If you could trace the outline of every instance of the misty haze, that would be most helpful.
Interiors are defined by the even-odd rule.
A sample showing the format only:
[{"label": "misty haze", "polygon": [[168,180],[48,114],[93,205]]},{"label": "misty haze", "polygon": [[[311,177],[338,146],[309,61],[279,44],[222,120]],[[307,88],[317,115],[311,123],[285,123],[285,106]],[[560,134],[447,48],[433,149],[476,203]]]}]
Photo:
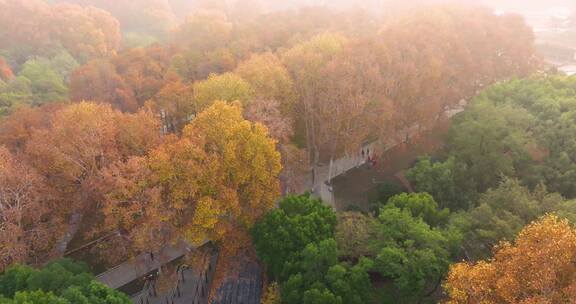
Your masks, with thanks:
[{"label": "misty haze", "polygon": [[576,0],[0,0],[0,304],[576,304]]}]

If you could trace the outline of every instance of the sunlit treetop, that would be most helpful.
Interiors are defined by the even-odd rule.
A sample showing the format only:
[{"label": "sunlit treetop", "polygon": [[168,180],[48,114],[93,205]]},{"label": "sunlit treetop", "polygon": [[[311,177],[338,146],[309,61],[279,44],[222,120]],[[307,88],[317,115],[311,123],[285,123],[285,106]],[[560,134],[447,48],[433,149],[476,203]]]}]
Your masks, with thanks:
[{"label": "sunlit treetop", "polygon": [[466,263],[460,263],[452,266],[446,282],[444,286],[449,296],[448,303],[567,303],[576,297],[576,281],[574,260],[576,253],[576,231],[572,228],[567,220],[561,219],[553,215],[547,215],[524,228],[518,235],[513,243],[503,243],[496,250],[493,259],[472,264]]}]

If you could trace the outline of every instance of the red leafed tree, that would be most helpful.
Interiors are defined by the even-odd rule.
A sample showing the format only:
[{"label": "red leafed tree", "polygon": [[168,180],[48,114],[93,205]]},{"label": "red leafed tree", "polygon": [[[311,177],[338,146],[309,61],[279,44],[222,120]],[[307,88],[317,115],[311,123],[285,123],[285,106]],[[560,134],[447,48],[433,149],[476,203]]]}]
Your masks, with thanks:
[{"label": "red leafed tree", "polygon": [[11,79],[14,75],[10,67],[7,63],[4,58],[0,57],[0,80],[5,81]]}]

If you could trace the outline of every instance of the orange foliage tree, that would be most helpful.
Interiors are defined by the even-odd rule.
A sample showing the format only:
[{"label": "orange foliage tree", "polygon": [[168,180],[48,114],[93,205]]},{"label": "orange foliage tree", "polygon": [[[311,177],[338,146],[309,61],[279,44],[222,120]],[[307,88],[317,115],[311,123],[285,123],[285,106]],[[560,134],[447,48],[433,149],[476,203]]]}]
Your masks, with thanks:
[{"label": "orange foliage tree", "polygon": [[68,203],[61,206],[64,210],[76,209],[84,207],[94,199],[94,184],[98,182],[96,178],[100,170],[115,161],[137,155],[143,155],[160,142],[159,121],[149,112],[141,112],[134,114],[125,114],[112,109],[110,105],[83,102],[70,105],[54,114],[49,127],[42,129],[33,130],[31,137],[27,142],[25,151],[27,160],[43,175],[49,177],[48,183],[57,190]]},{"label": "orange foliage tree", "polygon": [[117,72],[113,64],[105,60],[94,60],[80,67],[73,72],[71,76],[70,89],[70,100],[78,102],[88,100],[110,103],[116,108],[125,111],[135,111],[139,108],[133,91],[126,82]]},{"label": "orange foliage tree", "polygon": [[71,76],[70,93],[71,100],[76,102],[86,100],[109,103],[124,111],[135,112],[159,91],[166,83],[165,77],[169,70],[172,53],[172,49],[159,46],[152,46],[147,48],[139,48],[131,49],[109,59],[92,61],[74,71]]},{"label": "orange foliage tree", "polygon": [[6,81],[12,78],[14,75],[10,67],[7,63],[4,58],[0,57],[0,81]]},{"label": "orange foliage tree", "polygon": [[59,47],[64,47],[79,60],[84,61],[90,58],[107,56],[113,54],[120,45],[121,36],[118,21],[105,11],[94,8],[84,8],[76,5],[66,4],[51,5],[39,0],[7,0],[0,2],[0,48],[8,51],[18,63],[23,63],[31,56],[44,55],[48,52]]},{"label": "orange foliage tree", "polygon": [[260,99],[277,100],[282,103],[282,108],[286,114],[291,114],[287,111],[292,109],[295,97],[294,84],[289,72],[280,59],[274,54],[269,52],[261,54],[254,54],[247,60],[239,64],[234,72],[248,82],[254,90],[256,98]]},{"label": "orange foliage tree", "polygon": [[48,128],[53,114],[62,108],[64,104],[58,103],[48,103],[38,107],[22,106],[18,107],[13,113],[0,121],[0,145],[4,146],[14,153],[21,153],[25,150],[25,146],[27,142],[31,137],[35,129],[41,129]]},{"label": "orange foliage tree", "polygon": [[235,66],[237,56],[229,49],[233,27],[233,23],[229,22],[225,14],[217,11],[205,11],[201,10],[191,15],[176,29],[172,32],[172,41],[181,47],[182,51],[175,57],[174,66],[181,76],[186,80],[201,80],[213,73],[223,73],[232,70]]},{"label": "orange foliage tree", "polygon": [[184,126],[193,115],[197,114],[200,110],[195,100],[193,86],[188,84],[183,83],[179,77],[176,77],[175,79],[168,81],[162,89],[147,103],[154,111],[162,116],[164,124],[169,132],[180,133]]},{"label": "orange foliage tree", "polygon": [[567,220],[559,218],[553,215],[547,215],[524,228],[518,235],[514,243],[503,243],[496,249],[493,259],[472,264],[466,263],[459,263],[452,266],[444,287],[449,297],[448,303],[569,303],[576,298],[576,266],[574,262],[576,258],[576,230],[570,226]]},{"label": "orange foliage tree", "polygon": [[0,147],[0,272],[13,263],[38,263],[45,257],[58,234],[58,227],[62,217],[52,212],[55,204],[55,199],[48,187],[45,179],[32,168],[26,165],[22,160],[17,158],[4,147]]},{"label": "orange foliage tree", "polygon": [[315,104],[318,99],[319,90],[317,89],[321,77],[318,71],[332,60],[335,56],[341,52],[346,42],[346,38],[341,35],[335,34],[322,34],[310,40],[295,46],[283,54],[283,60],[291,74],[295,82],[295,89],[300,102],[298,109],[299,123],[305,125],[307,148],[311,156],[310,160],[312,164],[316,164],[320,162],[321,152],[320,141],[318,137],[320,126],[317,124],[325,122],[315,112]]},{"label": "orange foliage tree", "polygon": [[463,99],[468,99],[475,95],[478,90],[497,81],[516,76],[524,76],[535,70],[538,64],[533,45],[533,35],[530,28],[518,17],[509,15],[496,15],[488,9],[448,6],[428,6],[396,17],[386,24],[376,40],[377,44],[375,52],[378,56],[386,87],[385,96],[393,102],[394,116],[391,122],[396,130],[405,130],[409,128],[416,128],[418,132],[433,124],[446,107],[456,105]]},{"label": "orange foliage tree", "polygon": [[[377,138],[392,138],[406,140],[422,133],[442,118],[445,111],[474,96],[478,90],[497,81],[518,76],[524,76],[536,70],[539,62],[535,54],[531,29],[516,16],[505,15],[499,16],[486,9],[451,6],[437,6],[416,9],[401,15],[388,18],[379,34],[362,35],[322,34],[294,46],[283,53],[282,59],[292,76],[298,99],[295,118],[297,138],[305,138],[312,165],[339,157],[348,152],[355,153],[363,142]],[[247,70],[242,64],[238,71]],[[246,79],[250,79],[250,74],[246,72]]]},{"label": "orange foliage tree", "polygon": [[128,32],[143,32],[147,34],[158,35],[163,35],[176,24],[176,17],[168,0],[141,0],[137,1],[125,0],[67,0],[65,1],[86,6],[93,6],[108,11],[120,21],[123,31]]},{"label": "orange foliage tree", "polygon": [[291,117],[283,115],[280,110],[281,104],[276,100],[272,100],[256,99],[247,105],[245,111],[244,115],[248,120],[261,123],[268,128],[270,135],[282,143],[289,143],[293,134],[293,125]]},{"label": "orange foliage tree", "polygon": [[141,106],[161,89],[165,83],[165,76],[170,68],[171,61],[174,51],[171,47],[158,46],[154,45],[146,48],[137,48],[128,50],[113,58],[112,61],[118,74],[122,77],[132,90],[139,106]]},{"label": "orange foliage tree", "polygon": [[81,62],[85,62],[91,58],[104,57],[115,54],[116,50],[120,47],[121,35],[118,21],[106,11],[92,7],[84,7],[64,3],[52,6],[51,9],[53,18],[48,24],[48,30],[50,33],[50,39],[57,41]]}]

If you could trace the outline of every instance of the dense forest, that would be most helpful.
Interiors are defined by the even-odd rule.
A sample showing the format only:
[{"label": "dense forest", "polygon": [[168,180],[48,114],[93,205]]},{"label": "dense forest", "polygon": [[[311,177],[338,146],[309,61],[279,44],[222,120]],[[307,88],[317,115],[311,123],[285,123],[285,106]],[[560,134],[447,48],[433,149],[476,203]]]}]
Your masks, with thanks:
[{"label": "dense forest", "polygon": [[[152,280],[184,293],[182,267],[199,269],[201,248],[214,247],[218,253],[213,278],[202,303],[224,303],[227,282],[238,280],[243,266],[257,264],[257,299],[240,303],[334,304],[389,303],[571,303],[576,296],[576,183],[576,78],[552,70],[536,51],[534,32],[519,15],[501,14],[482,6],[409,3],[381,6],[370,0],[355,9],[348,0],[324,6],[287,1],[79,0],[0,0],[0,304],[133,303],[135,293],[93,275],[150,258],[144,267],[155,268],[132,280],[139,290]],[[440,125],[447,125],[440,148],[420,156],[401,171],[400,183],[382,182],[368,207],[339,208],[317,194],[319,172],[328,165],[358,154],[364,161],[350,171],[376,172],[389,164],[376,162],[387,152],[366,149],[367,144],[386,143],[388,149],[411,149]],[[186,246],[185,262],[164,259],[161,253],[183,242]]]}]

